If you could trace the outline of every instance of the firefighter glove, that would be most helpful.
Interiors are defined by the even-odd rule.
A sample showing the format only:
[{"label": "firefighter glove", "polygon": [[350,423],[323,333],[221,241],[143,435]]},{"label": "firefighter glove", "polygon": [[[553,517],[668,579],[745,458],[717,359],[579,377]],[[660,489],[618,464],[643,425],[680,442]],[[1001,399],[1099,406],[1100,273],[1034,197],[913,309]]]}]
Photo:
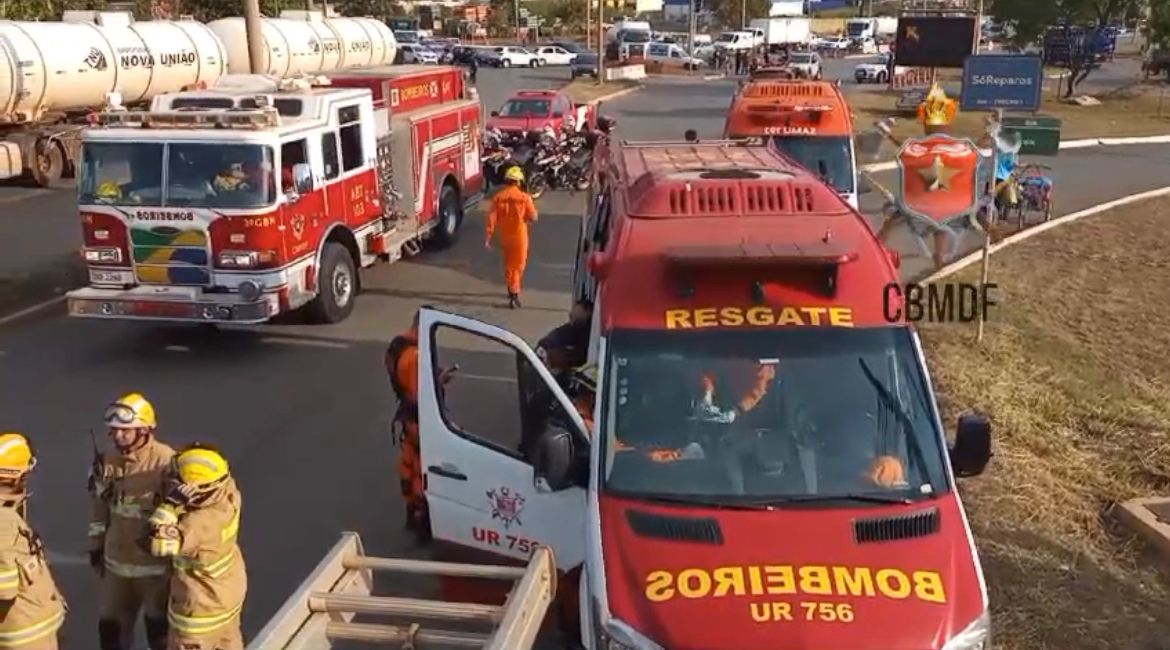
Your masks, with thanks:
[{"label": "firefighter glove", "polygon": [[179,481],[173,482],[164,499],[164,505],[168,505],[179,508],[189,505],[195,493],[195,486]]},{"label": "firefighter glove", "polygon": [[153,532],[150,542],[150,554],[156,557],[171,557],[179,554],[182,543],[182,534],[178,527],[174,525],[162,525],[156,527]]},{"label": "firefighter glove", "polygon": [[177,524],[178,520],[177,508],[169,503],[165,503],[154,510],[148,521],[151,526],[158,527]]}]

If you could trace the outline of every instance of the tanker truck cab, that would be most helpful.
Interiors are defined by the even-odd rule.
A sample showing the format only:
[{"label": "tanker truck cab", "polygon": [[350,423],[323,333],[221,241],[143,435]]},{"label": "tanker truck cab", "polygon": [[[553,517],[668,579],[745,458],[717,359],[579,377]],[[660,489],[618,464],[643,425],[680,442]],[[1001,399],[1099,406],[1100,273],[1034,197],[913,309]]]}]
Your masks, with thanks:
[{"label": "tanker truck cab", "polygon": [[[917,334],[909,324],[883,318],[883,287],[897,280],[894,261],[859,214],[809,172],[761,143],[622,143],[609,148],[586,236],[597,238],[588,254],[595,313],[591,359],[598,372],[593,410],[580,409],[527,344],[510,331],[461,316],[424,308],[420,320],[420,422],[422,467],[436,540],[522,559],[537,545],[551,546],[562,571],[584,564],[579,586],[582,644],[592,650],[769,650],[792,647],[862,650],[988,650],[988,601],[983,576],[954,477],[980,474],[990,457],[990,426],[981,416],[961,417],[954,446],[947,444]],[[449,423],[437,377],[437,335],[453,329],[504,348],[520,367],[516,400],[528,441],[520,453],[487,445]],[[463,349],[485,349],[460,338]]]},{"label": "tanker truck cab", "polygon": [[[162,95],[147,112],[110,110],[97,115],[84,137],[79,178],[79,202],[90,285],[68,294],[70,314],[78,317],[216,323],[254,324],[305,306],[315,322],[335,323],[350,315],[360,286],[359,269],[416,253],[424,242],[452,244],[461,225],[465,202],[474,201],[480,182],[477,133],[481,120],[476,98],[404,97],[401,76],[385,74],[339,80],[350,87],[329,86],[323,79],[261,84],[266,78],[236,79],[223,87]],[[458,73],[430,67],[435,89],[455,85]],[[384,89],[385,98],[377,101],[367,85]],[[389,115],[390,94],[399,113]]]},{"label": "tanker truck cab", "polygon": [[725,125],[724,136],[730,138],[765,137],[776,148],[810,169],[838,191],[855,210],[858,206],[858,184],[851,110],[837,82],[758,78],[749,81],[733,98]]}]

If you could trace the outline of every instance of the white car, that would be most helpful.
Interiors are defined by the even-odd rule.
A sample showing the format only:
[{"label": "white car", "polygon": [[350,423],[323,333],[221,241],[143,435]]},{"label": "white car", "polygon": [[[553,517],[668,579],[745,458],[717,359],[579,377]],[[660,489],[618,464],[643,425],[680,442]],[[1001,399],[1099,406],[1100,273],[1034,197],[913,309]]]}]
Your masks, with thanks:
[{"label": "white car", "polygon": [[[889,67],[891,55],[887,53],[880,56],[876,62],[868,63],[862,63],[855,66],[855,80],[859,83],[876,83],[880,84],[889,82]],[[903,74],[910,69],[904,66],[895,66],[894,71],[895,75]]]},{"label": "white car", "polygon": [[755,35],[749,32],[743,31],[731,31],[723,32],[713,43],[715,48],[727,50],[749,50],[753,48],[756,43]]},{"label": "white car", "polygon": [[515,46],[498,46],[493,49],[493,54],[494,64],[503,68],[527,66],[535,68],[541,65],[540,59],[533,53],[521,47]]},{"label": "white car", "polygon": [[789,54],[787,62],[788,67],[804,73],[810,79],[818,80],[822,79],[822,63],[820,55],[815,52],[793,52]]},{"label": "white car", "polygon": [[539,61],[539,65],[565,66],[570,65],[577,54],[555,45],[537,47],[535,53]]},{"label": "white car", "polygon": [[847,50],[851,44],[851,39],[844,37],[831,37],[833,38],[822,39],[821,47],[832,50]]},{"label": "white car", "polygon": [[402,52],[403,63],[432,64],[438,64],[440,59],[439,53],[433,50],[418,44],[406,43],[399,46]]}]

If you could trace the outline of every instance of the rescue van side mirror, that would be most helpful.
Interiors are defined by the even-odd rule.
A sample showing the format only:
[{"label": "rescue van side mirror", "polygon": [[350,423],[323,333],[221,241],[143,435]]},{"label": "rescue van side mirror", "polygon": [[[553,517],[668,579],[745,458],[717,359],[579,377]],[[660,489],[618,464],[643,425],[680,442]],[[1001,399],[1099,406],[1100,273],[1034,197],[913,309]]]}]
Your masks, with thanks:
[{"label": "rescue van side mirror", "polygon": [[556,111],[552,113],[552,117],[555,119],[559,119],[563,118],[563,112],[559,111]]},{"label": "rescue van side mirror", "polygon": [[532,462],[535,472],[534,478],[537,483],[544,482],[552,492],[564,490],[578,484],[580,462],[578,458],[578,448],[570,431],[558,425],[551,424],[539,435],[532,452]]},{"label": "rescue van side mirror", "polygon": [[310,165],[305,163],[298,163],[293,166],[292,171],[296,193],[301,194],[310,193],[313,189],[313,182]]},{"label": "rescue van side mirror", "polygon": [[599,280],[604,278],[609,267],[608,258],[604,252],[592,252],[587,259],[587,267],[590,274],[595,278]]},{"label": "rescue van side mirror", "polygon": [[495,117],[499,117],[499,111],[491,111],[489,115],[494,118]]},{"label": "rescue van side mirror", "polygon": [[952,467],[957,477],[972,477],[983,473],[993,454],[991,447],[991,423],[985,416],[977,414],[963,414],[958,420],[954,445],[949,450]]}]

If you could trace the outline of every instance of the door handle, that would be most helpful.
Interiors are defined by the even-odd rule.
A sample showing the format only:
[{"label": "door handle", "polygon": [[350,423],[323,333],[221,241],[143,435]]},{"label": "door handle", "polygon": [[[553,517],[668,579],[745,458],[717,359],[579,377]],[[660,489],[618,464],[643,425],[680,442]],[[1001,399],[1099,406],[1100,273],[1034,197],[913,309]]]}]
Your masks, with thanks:
[{"label": "door handle", "polygon": [[466,481],[468,477],[456,468],[449,465],[444,466],[434,465],[428,466],[428,472],[441,476],[455,480]]}]

